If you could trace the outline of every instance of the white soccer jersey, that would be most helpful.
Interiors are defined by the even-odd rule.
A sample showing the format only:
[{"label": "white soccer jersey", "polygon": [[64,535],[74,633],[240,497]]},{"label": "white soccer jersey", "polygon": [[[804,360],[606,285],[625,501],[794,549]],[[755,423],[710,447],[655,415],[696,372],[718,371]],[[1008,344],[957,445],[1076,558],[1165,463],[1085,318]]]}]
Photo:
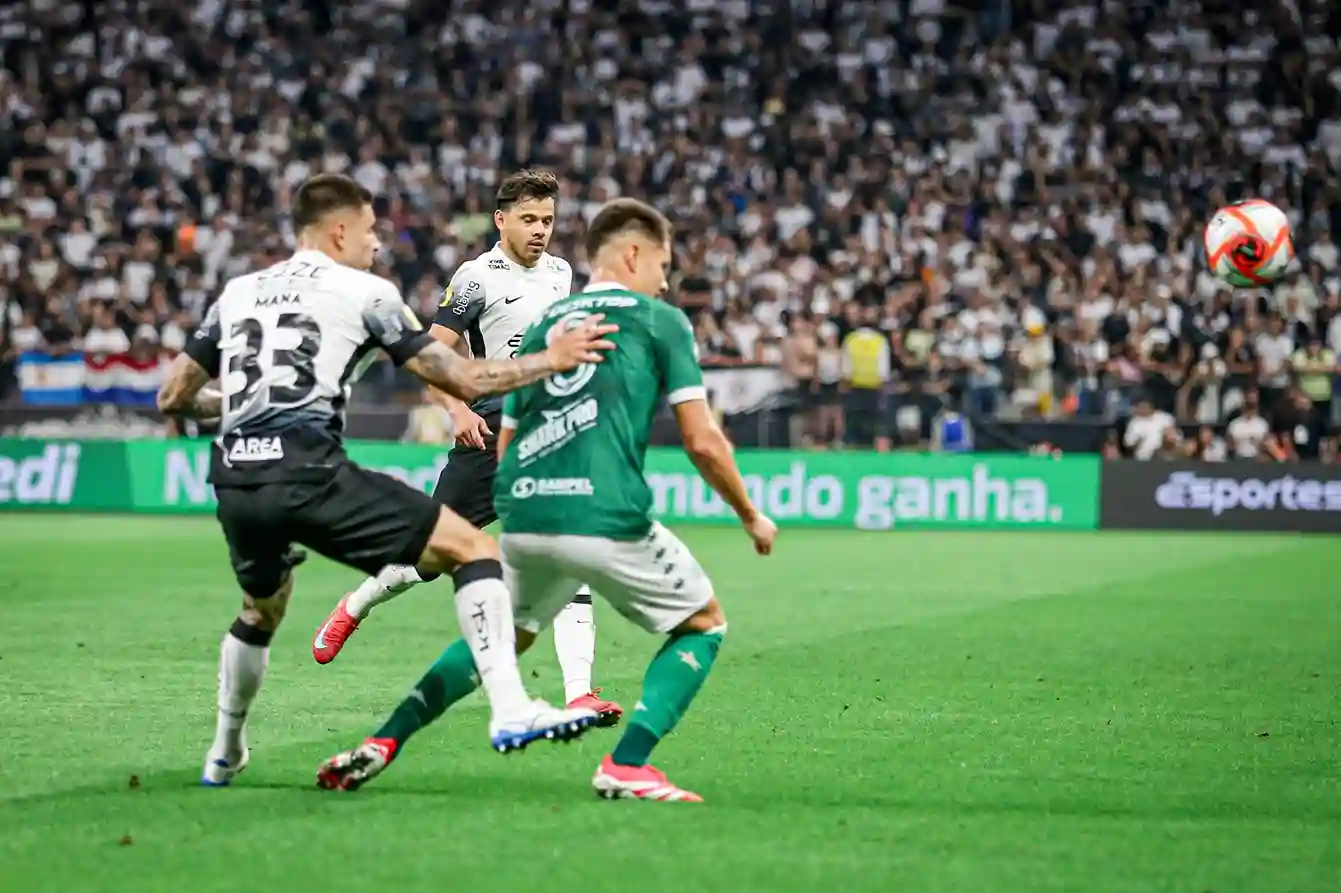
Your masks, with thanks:
[{"label": "white soccer jersey", "polygon": [[377,347],[385,350],[398,365],[420,352],[430,339],[391,281],[339,264],[320,251],[299,251],[286,261],[229,281],[188,344],[185,352],[219,380],[224,402],[219,442],[222,465],[249,483],[285,478],[270,471],[322,464],[340,451],[347,387],[369,364]]},{"label": "white soccer jersey", "polygon": [[[544,252],[534,267],[526,267],[509,260],[499,243],[493,249],[461,265],[453,276],[435,317],[434,323],[458,333],[474,358],[507,359],[516,355],[525,333],[550,305],[571,293],[572,269],[567,261]],[[498,412],[501,407],[501,396],[482,399],[473,408],[481,415]]]}]

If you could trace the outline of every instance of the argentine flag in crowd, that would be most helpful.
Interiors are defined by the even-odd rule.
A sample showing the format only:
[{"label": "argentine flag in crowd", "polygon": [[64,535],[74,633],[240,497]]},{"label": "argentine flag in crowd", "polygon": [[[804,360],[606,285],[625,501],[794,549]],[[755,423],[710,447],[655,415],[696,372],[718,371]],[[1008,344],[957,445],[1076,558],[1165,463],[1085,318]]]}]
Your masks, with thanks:
[{"label": "argentine flag in crowd", "polygon": [[129,354],[88,354],[77,352],[54,356],[39,352],[25,352],[19,357],[18,370],[22,402],[29,405],[44,406],[92,403],[145,408],[154,406],[157,389],[161,382],[165,365],[156,354],[147,358]]}]

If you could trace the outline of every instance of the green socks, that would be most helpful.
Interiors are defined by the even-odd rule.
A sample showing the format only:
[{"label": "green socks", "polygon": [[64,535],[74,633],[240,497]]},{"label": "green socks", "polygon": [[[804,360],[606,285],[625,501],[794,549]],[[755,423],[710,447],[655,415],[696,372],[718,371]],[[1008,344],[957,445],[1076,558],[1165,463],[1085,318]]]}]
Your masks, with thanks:
[{"label": "green socks", "polygon": [[388,738],[394,740],[399,748],[414,734],[440,717],[448,707],[467,696],[478,687],[479,681],[469,646],[462,638],[447,647],[428,671],[372,737],[382,739]]},{"label": "green socks", "polygon": [[646,673],[641,697],[624,734],[612,754],[612,761],[618,765],[635,766],[646,765],[654,748],[678,723],[699,691],[714,663],[724,637],[724,629],[709,633],[689,633],[671,637],[654,658]]},{"label": "green socks", "polygon": [[[689,633],[669,638],[651,662],[644,678],[642,696],[624,734],[612,754],[614,763],[631,766],[646,765],[654,748],[679,722],[702,686],[714,663],[724,637],[724,630],[708,633]],[[440,717],[452,705],[478,688],[479,681],[469,647],[464,640],[457,640],[448,647],[379,729],[370,737],[395,740],[399,748],[414,734]]]}]

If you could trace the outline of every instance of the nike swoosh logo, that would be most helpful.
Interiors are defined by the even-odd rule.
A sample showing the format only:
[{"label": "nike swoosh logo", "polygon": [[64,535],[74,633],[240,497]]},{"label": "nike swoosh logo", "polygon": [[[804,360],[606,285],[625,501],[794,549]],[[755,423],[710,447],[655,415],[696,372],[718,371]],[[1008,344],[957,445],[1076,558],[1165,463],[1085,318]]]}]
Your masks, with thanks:
[{"label": "nike swoosh logo", "polygon": [[314,642],[314,647],[319,650],[323,650],[328,647],[324,640],[324,636],[332,621],[329,621],[321,627],[318,632]]},{"label": "nike swoosh logo", "polygon": [[505,304],[510,304],[523,299],[524,296],[515,296],[503,299]]}]

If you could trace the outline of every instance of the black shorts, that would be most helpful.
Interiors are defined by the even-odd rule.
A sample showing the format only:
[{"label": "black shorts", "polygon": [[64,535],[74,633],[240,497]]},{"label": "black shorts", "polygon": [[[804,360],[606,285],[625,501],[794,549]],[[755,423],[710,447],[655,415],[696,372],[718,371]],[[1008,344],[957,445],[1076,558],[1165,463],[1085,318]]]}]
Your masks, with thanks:
[{"label": "black shorts", "polygon": [[497,433],[501,424],[501,416],[486,416],[486,421],[493,434],[485,439],[485,449],[456,447],[450,452],[448,462],[441,472],[437,485],[432,498],[462,517],[475,527],[482,528],[497,520],[493,499],[493,485],[497,470]]},{"label": "black shorts", "polygon": [[348,461],[335,466],[328,478],[318,481],[216,487],[217,515],[226,539],[235,574],[243,591],[257,599],[270,597],[282,586],[291,568],[302,559],[292,549],[295,542],[371,576],[389,564],[416,564],[429,541],[441,509],[429,496],[385,475],[365,470]]}]

